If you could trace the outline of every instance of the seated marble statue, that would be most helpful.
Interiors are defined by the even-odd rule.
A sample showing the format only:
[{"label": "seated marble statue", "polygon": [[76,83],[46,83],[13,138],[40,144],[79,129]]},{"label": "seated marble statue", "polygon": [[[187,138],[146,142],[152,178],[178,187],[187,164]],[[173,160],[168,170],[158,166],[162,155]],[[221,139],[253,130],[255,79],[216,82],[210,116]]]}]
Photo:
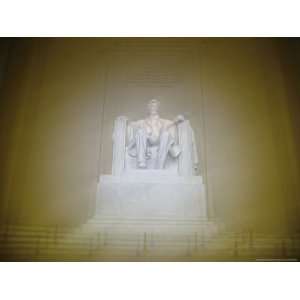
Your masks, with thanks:
[{"label": "seated marble statue", "polygon": [[138,170],[161,170],[170,174],[182,176],[194,176],[198,167],[198,158],[193,129],[191,128],[189,120],[186,120],[182,115],[178,115],[173,121],[160,118],[158,113],[160,102],[152,98],[148,104],[148,115],[145,119],[129,122],[126,116],[121,116],[117,117],[114,124],[113,141],[113,153],[112,174],[120,176],[129,171]]},{"label": "seated marble statue", "polygon": [[145,119],[139,120],[135,122],[131,122],[128,126],[128,145],[127,147],[128,153],[131,157],[135,157],[137,162],[137,167],[143,169],[147,168],[147,160],[151,159],[153,155],[152,147],[156,147],[155,169],[164,169],[168,155],[175,159],[181,154],[181,148],[178,144],[177,139],[176,125],[184,121],[184,117],[180,115],[173,121],[160,118],[158,111],[160,103],[156,99],[152,99],[148,104],[148,117]]}]

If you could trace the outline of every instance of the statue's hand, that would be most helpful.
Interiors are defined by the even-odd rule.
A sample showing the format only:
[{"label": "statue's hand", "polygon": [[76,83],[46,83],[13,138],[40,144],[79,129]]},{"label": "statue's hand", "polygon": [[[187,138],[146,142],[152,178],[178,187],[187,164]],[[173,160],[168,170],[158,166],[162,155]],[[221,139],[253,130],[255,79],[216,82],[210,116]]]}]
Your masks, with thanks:
[{"label": "statue's hand", "polygon": [[184,121],[185,119],[183,115],[179,115],[174,119],[174,123],[179,123]]}]

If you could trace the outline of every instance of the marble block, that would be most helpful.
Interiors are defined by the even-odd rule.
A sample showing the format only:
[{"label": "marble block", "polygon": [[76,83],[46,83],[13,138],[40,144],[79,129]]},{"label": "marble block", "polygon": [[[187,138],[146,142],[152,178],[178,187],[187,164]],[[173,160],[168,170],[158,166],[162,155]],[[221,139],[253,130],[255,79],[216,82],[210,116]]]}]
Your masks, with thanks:
[{"label": "marble block", "polygon": [[124,173],[121,176],[102,175],[98,185],[95,218],[122,218],[161,219],[186,220],[193,220],[206,219],[207,215],[207,209],[204,184],[203,185],[201,176],[195,176],[185,177],[172,175],[164,170],[147,170],[147,172],[140,170],[136,170]]}]

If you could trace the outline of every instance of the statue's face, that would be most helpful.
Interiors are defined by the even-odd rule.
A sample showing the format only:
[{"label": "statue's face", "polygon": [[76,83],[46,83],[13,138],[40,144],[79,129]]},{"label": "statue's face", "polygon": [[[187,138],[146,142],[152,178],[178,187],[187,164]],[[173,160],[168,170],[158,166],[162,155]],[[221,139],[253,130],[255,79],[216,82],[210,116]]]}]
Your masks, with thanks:
[{"label": "statue's face", "polygon": [[149,102],[148,106],[148,110],[151,115],[156,114],[158,113],[159,107],[159,102],[155,100],[153,100]]}]

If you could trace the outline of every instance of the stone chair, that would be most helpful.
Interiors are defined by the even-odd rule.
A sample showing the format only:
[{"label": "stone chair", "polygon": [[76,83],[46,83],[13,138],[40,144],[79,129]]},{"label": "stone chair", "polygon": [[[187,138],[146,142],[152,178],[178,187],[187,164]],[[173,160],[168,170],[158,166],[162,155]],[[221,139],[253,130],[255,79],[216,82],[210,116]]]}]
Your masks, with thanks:
[{"label": "stone chair", "polygon": [[196,176],[196,166],[198,166],[198,158],[197,149],[194,136],[194,133],[189,121],[185,120],[176,126],[176,135],[178,138],[178,144],[181,150],[181,152],[178,158],[173,158],[169,156],[167,159],[165,168],[162,170],[155,170],[155,164],[158,146],[150,146],[151,156],[147,162],[147,168],[141,170],[136,167],[136,159],[128,154],[127,145],[127,136],[128,128],[130,128],[130,124],[125,116],[121,116],[116,118],[114,125],[113,138],[113,152],[112,175],[117,176],[121,176],[125,174],[136,172],[146,174],[153,174],[155,173],[160,174],[182,176]]}]

